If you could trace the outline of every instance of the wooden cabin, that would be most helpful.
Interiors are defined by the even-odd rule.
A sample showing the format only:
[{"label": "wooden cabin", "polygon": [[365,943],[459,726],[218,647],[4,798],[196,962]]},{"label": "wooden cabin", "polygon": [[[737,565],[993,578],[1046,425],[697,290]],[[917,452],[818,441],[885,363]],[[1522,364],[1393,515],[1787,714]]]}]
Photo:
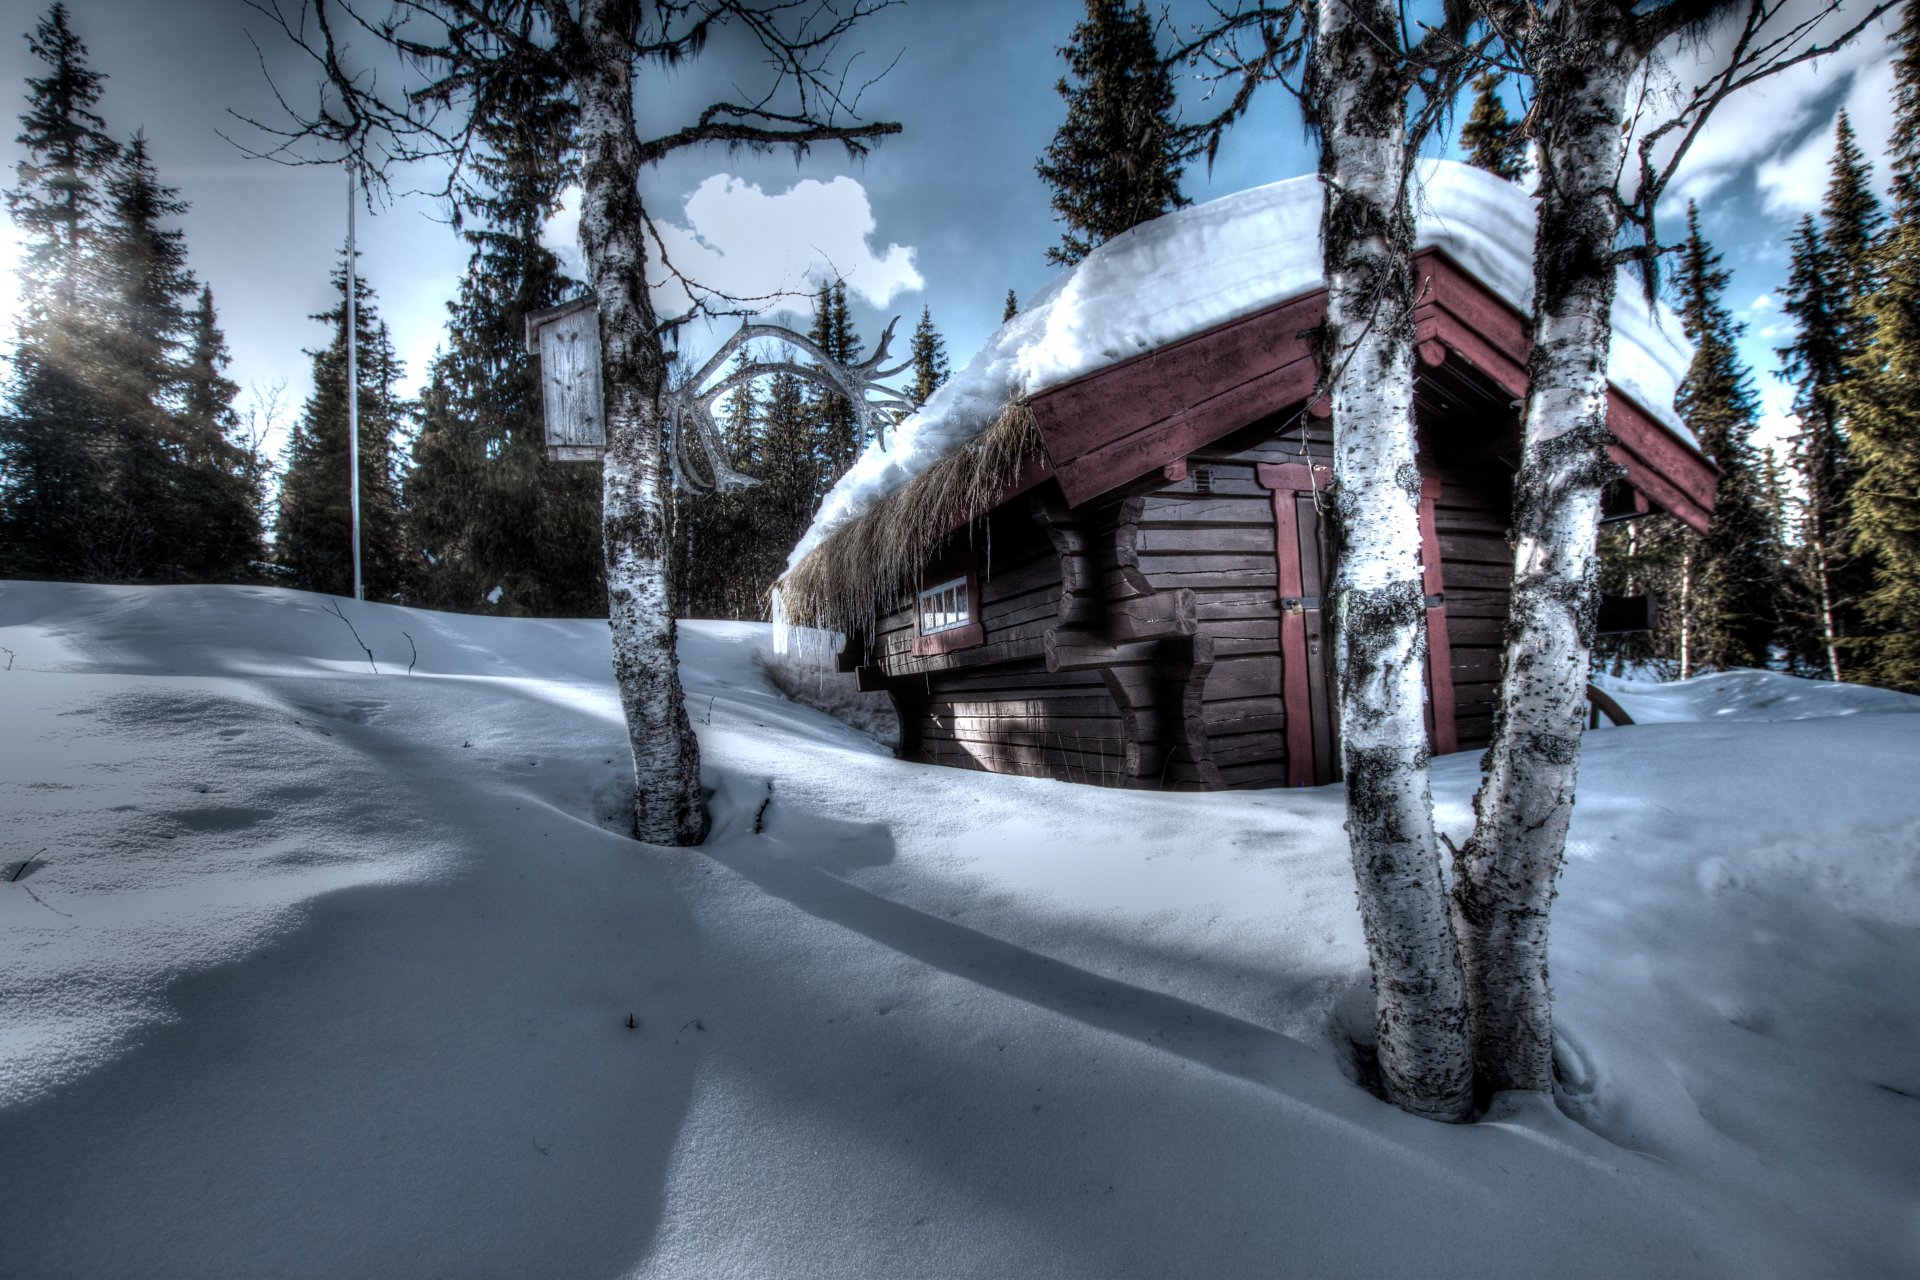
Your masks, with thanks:
[{"label": "wooden cabin", "polygon": [[[969,519],[942,519],[917,574],[893,581],[860,618],[857,594],[833,621],[848,634],[840,660],[864,690],[886,690],[899,713],[903,759],[1123,787],[1194,789],[1315,785],[1338,777],[1331,639],[1323,601],[1336,551],[1330,539],[1331,425],[1311,398],[1317,379],[1312,332],[1325,313],[1323,288],[1032,394],[1026,451]],[[1507,534],[1529,342],[1521,315],[1442,251],[1419,254],[1417,421],[1422,475],[1421,550],[1430,604],[1429,725],[1436,754],[1485,746],[1490,734],[1512,566]],[[1626,479],[1606,496],[1609,519],[1661,510],[1704,530],[1718,472],[1685,437],[1614,386],[1608,416]],[[821,565],[800,562],[788,583],[820,594],[802,572]]]}]

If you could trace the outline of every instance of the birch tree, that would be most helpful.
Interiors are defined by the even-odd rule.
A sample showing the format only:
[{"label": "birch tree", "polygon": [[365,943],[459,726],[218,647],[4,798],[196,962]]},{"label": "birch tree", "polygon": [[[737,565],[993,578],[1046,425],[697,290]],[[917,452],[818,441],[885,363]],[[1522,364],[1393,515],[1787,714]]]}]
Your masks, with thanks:
[{"label": "birch tree", "polygon": [[[1419,142],[1439,120],[1471,61],[1466,55],[1467,15],[1450,9],[1446,22],[1414,41],[1400,0],[1326,0],[1310,11],[1255,5],[1175,55],[1201,56],[1241,79],[1242,91],[1199,135],[1210,150],[1259,77],[1281,78],[1306,46],[1302,103],[1320,138],[1323,261],[1329,297],[1323,338],[1323,392],[1331,403],[1334,440],[1333,502],[1341,540],[1333,599],[1339,732],[1346,785],[1348,835],[1374,984],[1379,1067],[1386,1095],[1408,1111],[1452,1122],[1468,1117],[1473,1103],[1466,1000],[1441,872],[1428,773],[1429,749],[1425,720],[1426,616],[1421,572],[1414,401],[1415,222],[1410,191]],[[1241,58],[1231,40],[1257,32],[1258,54]]]},{"label": "birch tree", "polygon": [[[583,187],[580,235],[588,282],[597,299],[608,444],[603,465],[603,537],[615,671],[633,754],[635,837],[658,844],[697,845],[706,828],[696,741],[684,709],[669,596],[670,546],[660,405],[667,365],[661,335],[692,315],[661,316],[649,288],[649,273],[685,288],[695,311],[725,310],[728,300],[677,273],[652,225],[639,184],[644,171],[679,151],[711,145],[800,152],[834,142],[856,157],[900,125],[859,121],[854,110],[862,85],[847,80],[839,50],[856,25],[892,0],[852,0],[840,7],[798,0],[452,0],[249,0],[314,61],[321,85],[310,106],[289,105],[294,123],[269,130],[279,138],[269,154],[306,163],[331,163],[308,148],[344,149],[371,183],[383,183],[393,167],[427,159],[449,164],[444,194],[456,190],[480,125],[515,100],[516,81],[542,80],[578,108],[574,139]],[[680,126],[643,138],[636,119],[657,116],[647,73],[695,62],[717,40],[757,60],[762,80],[749,88],[731,83],[748,60],[728,63],[729,96],[716,96]],[[378,60],[399,57],[410,77],[398,91],[378,80]]]},{"label": "birch tree", "polygon": [[[1552,1090],[1552,998],[1548,980],[1548,918],[1574,802],[1597,596],[1596,531],[1603,487],[1620,473],[1607,454],[1607,374],[1617,270],[1625,261],[1638,261],[1652,290],[1659,243],[1656,221],[1661,194],[1714,109],[1735,92],[1790,65],[1827,53],[1891,6],[1876,5],[1831,40],[1815,41],[1816,28],[1836,5],[1788,8],[1781,0],[1543,0],[1523,6],[1487,6],[1494,21],[1510,25],[1519,68],[1532,81],[1531,125],[1539,166],[1532,351],[1511,531],[1514,572],[1499,699],[1472,834],[1455,859],[1453,906],[1472,1018],[1475,1074],[1480,1090]],[[1681,35],[1701,37],[1722,21],[1720,49],[1656,124],[1641,123],[1630,150],[1631,101],[1657,51]],[[1636,247],[1619,249],[1623,227],[1638,233]]]}]

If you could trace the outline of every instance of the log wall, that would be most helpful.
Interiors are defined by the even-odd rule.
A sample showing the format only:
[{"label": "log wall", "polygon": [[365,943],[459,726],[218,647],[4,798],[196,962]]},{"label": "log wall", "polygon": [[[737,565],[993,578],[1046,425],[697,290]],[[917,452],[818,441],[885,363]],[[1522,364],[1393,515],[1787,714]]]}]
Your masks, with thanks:
[{"label": "log wall", "polygon": [[[944,765],[1116,786],[1191,789],[1274,787],[1289,783],[1287,706],[1284,700],[1273,493],[1259,482],[1260,465],[1332,461],[1330,426],[1297,410],[1254,423],[1115,493],[1071,510],[1047,489],[1007,503],[966,533],[933,577],[947,576],[964,555],[974,557],[983,643],[950,652],[915,656],[912,600],[881,619],[858,661],[870,685],[892,693],[902,722],[901,756]],[[1510,576],[1508,472],[1487,450],[1505,437],[1454,404],[1452,413],[1423,413],[1423,467],[1442,482],[1434,503],[1459,748],[1482,748],[1490,734]],[[1331,638],[1310,626],[1312,778],[1337,777]],[[1332,565],[1330,504],[1298,499],[1305,554],[1302,590],[1307,598],[1327,595]]]}]

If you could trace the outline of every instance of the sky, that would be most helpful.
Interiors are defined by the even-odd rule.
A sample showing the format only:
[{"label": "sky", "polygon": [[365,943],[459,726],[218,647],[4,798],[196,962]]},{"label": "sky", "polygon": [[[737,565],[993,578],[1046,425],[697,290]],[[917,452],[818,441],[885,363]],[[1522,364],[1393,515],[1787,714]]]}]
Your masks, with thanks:
[{"label": "sky", "polygon": [[[900,121],[905,131],[856,163],[835,147],[802,158],[684,151],[643,178],[643,197],[668,234],[675,258],[708,283],[746,296],[791,291],[794,323],[806,326],[806,294],[823,272],[847,278],[859,333],[870,344],[890,317],[901,316],[896,353],[925,305],[959,368],[998,325],[1008,288],[1025,300],[1056,274],[1043,257],[1060,232],[1033,166],[1064,115],[1054,84],[1065,68],[1057,51],[1083,12],[1083,0],[914,0],[868,19],[850,43],[857,75],[887,71],[860,101],[865,118]],[[328,274],[344,241],[348,191],[338,166],[290,167],[246,155],[271,140],[242,119],[280,120],[274,86],[297,101],[315,92],[313,68],[245,0],[69,0],[71,23],[108,79],[99,109],[118,137],[144,128],[160,175],[193,206],[182,220],[194,271],[212,286],[246,405],[281,383],[283,426],[309,392],[307,355],[327,335],[310,317],[330,304]],[[1768,410],[1762,437],[1777,440],[1789,423],[1773,350],[1789,335],[1779,308],[1792,226],[1821,199],[1836,110],[1846,107],[1869,155],[1877,157],[1891,128],[1890,20],[1851,47],[1729,101],[1697,145],[1666,203],[1666,228],[1677,236],[1687,196],[1701,201],[1703,229],[1733,274],[1727,302],[1749,329],[1743,346]],[[357,216],[361,262],[415,388],[445,335],[446,303],[456,290],[468,255],[437,202],[424,195],[443,175],[426,170],[396,174],[393,188]],[[1228,137],[1211,169],[1192,167],[1182,187],[1196,201],[1311,171],[1315,159],[1291,100],[1273,86]],[[722,49],[672,76],[648,73],[642,123],[680,119],[711,97],[730,96],[754,71]],[[0,0],[0,112],[24,109],[24,78],[42,71],[23,38],[47,8],[36,0]],[[11,337],[12,278],[0,272],[0,342]],[[1195,117],[1208,110],[1201,82],[1182,82],[1183,109]],[[1168,17],[1177,32],[1204,15],[1205,5],[1181,0]],[[548,227],[556,247],[567,248],[575,221],[564,208]],[[18,238],[0,212],[0,266],[9,266]],[[1678,50],[1670,66],[1681,77],[1703,54]],[[7,182],[21,151],[4,130]],[[695,332],[690,347],[716,340]]]}]

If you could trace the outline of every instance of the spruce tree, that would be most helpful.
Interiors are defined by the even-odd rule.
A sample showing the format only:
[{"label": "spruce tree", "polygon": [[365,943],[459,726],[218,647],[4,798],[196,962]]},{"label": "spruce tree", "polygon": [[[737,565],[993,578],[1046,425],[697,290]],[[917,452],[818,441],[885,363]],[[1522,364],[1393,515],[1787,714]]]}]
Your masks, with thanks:
[{"label": "spruce tree", "polygon": [[1851,554],[1851,460],[1838,393],[1856,357],[1848,335],[1854,301],[1848,294],[1845,277],[1814,219],[1804,217],[1790,242],[1791,267],[1782,310],[1797,323],[1793,343],[1777,350],[1783,376],[1794,384],[1793,412],[1800,426],[1790,443],[1790,461],[1800,477],[1801,505],[1792,556],[1799,606],[1787,611],[1786,638],[1797,666],[1842,680],[1849,666],[1847,639],[1859,631],[1857,578]]},{"label": "spruce tree", "polygon": [[1767,513],[1765,476],[1749,439],[1758,418],[1758,400],[1736,345],[1744,327],[1735,321],[1722,300],[1729,276],[1700,232],[1697,206],[1691,203],[1679,280],[1683,331],[1695,347],[1694,359],[1676,397],[1676,405],[1705,452],[1723,469],[1709,529],[1687,565],[1690,624],[1688,665],[1696,668],[1765,667],[1778,626],[1778,552]]},{"label": "spruce tree", "polygon": [[[811,390],[806,397],[816,416],[818,457],[816,501],[849,469],[867,442],[861,438],[857,418],[848,399],[834,391]],[[844,280],[836,279],[830,283],[823,282],[816,297],[816,313],[809,337],[836,361],[847,365],[859,360],[861,344],[851,322]]]},{"label": "spruce tree", "polygon": [[195,307],[187,317],[188,333],[175,435],[186,467],[178,511],[191,523],[177,533],[182,572],[192,577],[217,581],[245,580],[254,576],[253,566],[263,558],[262,513],[266,477],[254,454],[237,442],[241,427],[234,405],[239,389],[224,373],[231,360],[209,287],[202,286]]},{"label": "spruce tree", "polygon": [[1143,3],[1130,9],[1120,0],[1087,0],[1085,20],[1075,26],[1069,44],[1059,51],[1069,64],[1069,76],[1055,86],[1067,105],[1067,115],[1035,170],[1053,191],[1052,205],[1065,225],[1060,244],[1047,250],[1047,261],[1062,265],[1076,264],[1094,248],[1131,227],[1189,203],[1180,193],[1179,180],[1183,172],[1173,119],[1175,101],[1171,78],[1156,47],[1152,22]]},{"label": "spruce tree", "polygon": [[914,377],[909,391],[914,401],[924,405],[936,389],[946,381],[950,373],[944,341],[932,324],[929,307],[923,306],[923,313],[912,335],[911,354]]},{"label": "spruce tree", "polygon": [[1891,229],[1872,254],[1876,287],[1858,311],[1869,331],[1860,369],[1839,391],[1856,472],[1851,494],[1855,553],[1870,564],[1871,586],[1861,605],[1868,634],[1856,641],[1869,680],[1888,687],[1920,693],[1920,5],[1907,4],[1896,59],[1896,127],[1890,152],[1896,202]]},{"label": "spruce tree", "polygon": [[[767,594],[776,575],[783,569],[791,541],[776,546],[764,515],[768,490],[763,485],[748,489],[677,495],[683,533],[680,546],[685,616],[757,620],[766,616]],[[760,397],[753,381],[739,383],[718,414],[731,466],[757,478],[763,471],[760,441]],[[746,372],[754,366],[750,353],[741,352],[734,371]]]},{"label": "spruce tree", "polygon": [[1875,247],[1885,226],[1885,213],[1872,187],[1872,167],[1859,146],[1848,115],[1844,109],[1838,113],[1835,130],[1835,147],[1822,212],[1826,228],[1826,240],[1851,296],[1860,298],[1873,290],[1876,270]]},{"label": "spruce tree", "polygon": [[[290,435],[276,526],[276,556],[298,588],[338,595],[352,595],[352,576],[346,327],[346,273],[343,264],[332,273],[340,303],[312,318],[330,327],[333,336],[327,346],[311,351],[313,391]],[[364,587],[368,599],[401,600],[409,598],[413,564],[394,481],[393,437],[403,426],[406,406],[392,393],[399,365],[374,306],[372,286],[356,273],[356,314],[359,350],[359,447]]]},{"label": "spruce tree", "polygon": [[103,443],[112,450],[114,500],[101,527],[110,534],[114,554],[108,576],[124,580],[204,576],[198,548],[200,520],[187,507],[195,490],[176,414],[181,399],[189,304],[198,290],[187,265],[184,233],[166,224],[188,209],[175,190],[159,182],[144,135],[136,134],[117,159],[107,181],[108,213],[98,238],[102,290],[99,306],[101,356],[92,376],[103,414]]},{"label": "spruce tree", "polygon": [[546,458],[538,359],[524,349],[524,318],[578,292],[540,236],[567,179],[566,152],[574,109],[536,79],[516,78],[496,90],[513,98],[511,108],[488,115],[478,130],[483,146],[473,165],[481,188],[462,197],[463,236],[472,248],[468,269],[450,311],[449,346],[434,360],[421,405],[421,429],[404,489],[416,536],[425,553],[420,572],[420,598],[434,607],[535,615],[602,615],[607,608],[600,531],[599,469],[552,461]]},{"label": "spruce tree", "polygon": [[1019,308],[1015,291],[1009,287],[1006,296],[1003,311],[1002,323],[1014,318],[1018,313]]},{"label": "spruce tree", "polygon": [[97,310],[101,289],[94,243],[100,228],[105,181],[118,149],[96,111],[104,75],[87,67],[85,46],[70,28],[65,4],[55,3],[27,41],[34,56],[46,65],[47,74],[26,80],[28,109],[16,141],[25,151],[6,201],[14,227],[24,242],[19,267],[20,305],[7,411],[0,419],[0,575],[24,577],[96,577],[111,574],[115,548],[101,530],[113,507],[115,461],[95,387],[101,359]]},{"label": "spruce tree", "polygon": [[1527,172],[1527,144],[1517,121],[1510,117],[1498,92],[1503,77],[1495,73],[1487,73],[1474,82],[1475,97],[1468,118],[1461,128],[1460,141],[1467,163],[1512,182],[1519,182]]}]

